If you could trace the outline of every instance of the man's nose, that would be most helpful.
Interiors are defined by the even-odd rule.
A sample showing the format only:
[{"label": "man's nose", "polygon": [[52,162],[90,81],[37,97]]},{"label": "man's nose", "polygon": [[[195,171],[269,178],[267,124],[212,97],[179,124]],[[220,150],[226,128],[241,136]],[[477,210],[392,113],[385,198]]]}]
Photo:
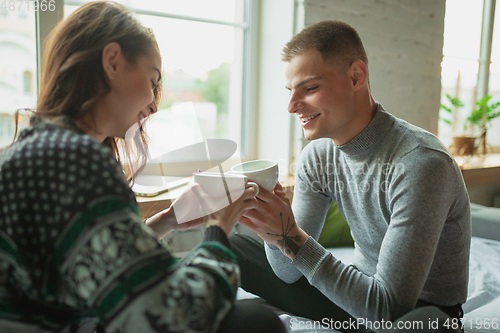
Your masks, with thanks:
[{"label": "man's nose", "polygon": [[295,113],[303,109],[304,108],[304,104],[300,95],[295,92],[292,92],[290,96],[290,98],[288,106],[288,112],[291,113]]}]

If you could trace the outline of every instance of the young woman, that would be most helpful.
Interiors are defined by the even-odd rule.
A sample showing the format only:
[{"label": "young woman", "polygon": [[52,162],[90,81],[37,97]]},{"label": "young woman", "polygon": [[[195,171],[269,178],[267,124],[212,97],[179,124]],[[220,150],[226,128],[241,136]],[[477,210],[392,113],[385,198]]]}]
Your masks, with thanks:
[{"label": "young woman", "polygon": [[[204,241],[179,263],[157,240],[178,227],[172,210],[166,210],[147,220],[147,225],[141,222],[136,202],[119,162],[121,152],[133,149],[118,149],[130,128],[155,112],[161,76],[161,60],[157,44],[152,33],[141,25],[125,7],[111,2],[96,2],[83,5],[55,28],[45,50],[40,96],[30,127],[21,132],[15,143],[0,153],[0,332],[35,332],[223,332],[251,330],[259,332],[279,332],[284,330],[279,319],[271,312],[262,308],[232,307],[239,282],[239,268],[229,247],[227,236],[242,214],[255,206],[255,190],[250,188],[233,204],[205,218],[189,222],[187,228],[205,223],[207,227]],[[182,197],[202,195],[200,188],[194,185]],[[144,147],[144,135],[138,135],[135,142]]]}]

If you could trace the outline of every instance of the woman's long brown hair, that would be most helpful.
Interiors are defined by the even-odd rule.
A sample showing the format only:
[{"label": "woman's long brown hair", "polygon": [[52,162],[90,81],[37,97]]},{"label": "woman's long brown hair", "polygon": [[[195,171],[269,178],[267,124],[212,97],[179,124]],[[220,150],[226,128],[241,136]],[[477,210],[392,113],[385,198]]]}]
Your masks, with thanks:
[{"label": "woman's long brown hair", "polygon": [[[111,90],[105,80],[105,75],[102,64],[102,51],[105,45],[111,42],[118,43],[125,58],[130,64],[134,64],[140,56],[149,54],[154,48],[158,48],[156,40],[151,31],[140,24],[138,20],[134,18],[132,12],[122,5],[109,1],[100,1],[86,4],[80,7],[67,18],[58,24],[52,31],[44,48],[40,90],[35,115],[62,126],[67,123],[67,118],[74,121],[80,120],[87,114],[92,112],[97,102]],[[146,161],[144,148],[147,147],[147,138],[141,127],[140,137],[143,147],[126,147],[124,140],[111,137],[106,138],[103,144],[111,148],[117,160],[121,160],[120,154],[125,154],[129,165],[125,170],[127,177],[130,181],[134,174],[133,170],[141,170],[144,166]],[[157,87],[155,93],[157,102],[161,88]],[[92,128],[96,124],[84,124]],[[141,144],[136,138],[134,144]],[[119,149],[119,144],[124,149]]]}]

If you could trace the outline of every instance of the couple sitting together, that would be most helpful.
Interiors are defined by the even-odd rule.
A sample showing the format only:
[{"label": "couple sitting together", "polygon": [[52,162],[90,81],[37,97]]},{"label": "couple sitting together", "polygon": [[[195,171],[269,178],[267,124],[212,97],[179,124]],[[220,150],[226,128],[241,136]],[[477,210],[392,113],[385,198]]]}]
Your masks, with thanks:
[{"label": "couple sitting together", "polygon": [[[367,54],[355,29],[341,21],[323,21],[304,29],[284,47],[286,87],[290,92],[288,112],[300,118],[306,139],[313,141],[303,150],[296,178],[292,206],[278,182],[273,191],[248,187],[238,200],[218,211],[186,223],[178,224],[172,208],[161,212],[142,222],[130,183],[134,174],[122,170],[119,160],[127,157],[131,166],[142,159],[127,153],[147,143],[142,127],[131,142],[123,140],[129,128],[155,112],[160,95],[161,58],[154,34],[139,23],[128,9],[111,1],[86,3],[55,27],[45,50],[39,98],[30,126],[19,134],[14,143],[0,152],[0,332],[285,332],[285,328],[275,313],[264,306],[235,303],[236,290],[240,286],[287,312],[316,320],[350,321],[362,318],[370,321],[391,322],[422,318],[426,321],[460,319],[463,315],[461,306],[466,300],[471,227],[468,197],[461,174],[452,156],[435,136],[389,114],[370,94]],[[345,265],[317,243],[328,209],[334,200],[350,226],[355,245],[353,265]],[[157,240],[174,231],[205,224],[204,241],[179,261]],[[251,229],[265,241],[263,246],[252,238],[230,233],[237,221]],[[200,186],[192,185],[180,197],[203,196]],[[350,327],[345,331],[368,331],[369,327]]]}]

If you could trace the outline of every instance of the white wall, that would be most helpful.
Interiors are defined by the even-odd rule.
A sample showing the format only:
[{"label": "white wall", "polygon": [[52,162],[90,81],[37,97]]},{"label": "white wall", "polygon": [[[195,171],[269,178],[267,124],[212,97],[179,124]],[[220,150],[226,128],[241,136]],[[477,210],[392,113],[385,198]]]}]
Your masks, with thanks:
[{"label": "white wall", "polygon": [[440,104],[441,76],[441,68],[445,9],[445,0],[308,0],[304,1],[305,25],[308,26],[323,20],[343,20],[354,26],[358,30],[368,55],[371,87],[375,99],[381,103],[387,111],[409,122],[437,134],[437,123]]}]

